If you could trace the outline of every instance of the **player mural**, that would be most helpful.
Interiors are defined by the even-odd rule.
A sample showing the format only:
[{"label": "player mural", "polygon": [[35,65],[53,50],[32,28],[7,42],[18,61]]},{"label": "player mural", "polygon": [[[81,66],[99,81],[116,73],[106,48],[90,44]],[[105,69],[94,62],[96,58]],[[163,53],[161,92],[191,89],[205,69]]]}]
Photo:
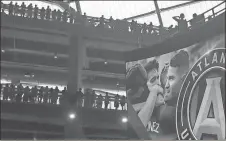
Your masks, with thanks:
[{"label": "player mural", "polygon": [[187,48],[166,54],[142,60],[131,62],[127,62],[127,75],[126,73],[127,83],[126,87],[128,99],[132,105],[142,123],[147,130],[152,139],[168,139],[193,140],[214,139],[216,140],[225,139],[225,38],[225,33],[214,38],[194,45]]}]

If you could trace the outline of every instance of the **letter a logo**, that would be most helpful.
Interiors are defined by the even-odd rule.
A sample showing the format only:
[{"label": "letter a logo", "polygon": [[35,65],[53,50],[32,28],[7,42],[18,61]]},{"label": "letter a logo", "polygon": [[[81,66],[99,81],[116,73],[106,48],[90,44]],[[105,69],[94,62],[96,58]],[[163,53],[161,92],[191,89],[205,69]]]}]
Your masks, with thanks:
[{"label": "letter a logo", "polygon": [[[184,81],[179,94],[177,102],[176,113],[176,125],[177,135],[179,140],[208,140],[212,139],[217,140],[225,140],[226,133],[225,132],[225,111],[224,107],[225,99],[225,87],[224,89],[225,81],[225,75],[226,71],[225,64],[225,48],[218,48],[210,51],[205,54],[199,59],[189,71]],[[220,61],[216,60],[220,58]],[[221,55],[221,57],[218,56]]]},{"label": "letter a logo", "polygon": [[[203,133],[206,134],[218,135],[217,136],[218,140],[224,140],[225,138],[225,118],[223,104],[220,86],[221,77],[217,77],[215,78],[210,78],[206,79],[207,84],[202,102],[200,108],[194,127],[193,132],[197,139],[201,139]],[[214,118],[208,118],[208,115],[211,108],[211,103],[213,107]]]}]

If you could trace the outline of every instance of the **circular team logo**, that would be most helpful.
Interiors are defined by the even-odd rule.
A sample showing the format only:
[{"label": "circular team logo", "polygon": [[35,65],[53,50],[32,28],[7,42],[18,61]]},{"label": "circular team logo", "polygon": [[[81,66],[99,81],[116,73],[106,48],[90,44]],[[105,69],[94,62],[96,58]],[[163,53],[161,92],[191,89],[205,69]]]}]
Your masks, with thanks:
[{"label": "circular team logo", "polygon": [[208,139],[217,140],[225,140],[225,69],[225,47],[220,49],[215,49],[208,52],[198,60],[190,70],[185,79],[183,84],[177,101],[176,122],[177,135],[179,140],[210,140]]}]

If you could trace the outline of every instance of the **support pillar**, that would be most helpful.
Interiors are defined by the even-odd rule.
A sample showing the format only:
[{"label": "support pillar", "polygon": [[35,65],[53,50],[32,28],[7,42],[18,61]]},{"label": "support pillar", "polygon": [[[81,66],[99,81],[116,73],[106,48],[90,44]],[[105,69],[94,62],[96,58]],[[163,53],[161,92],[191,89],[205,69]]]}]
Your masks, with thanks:
[{"label": "support pillar", "polygon": [[163,24],[160,12],[161,12],[158,5],[157,0],[154,0],[155,7],[158,18],[160,26],[160,28],[163,28]]},{"label": "support pillar", "polygon": [[[72,35],[70,40],[69,59],[69,65],[68,84],[68,97],[65,101],[63,105],[64,106],[63,110],[65,119],[65,139],[69,140],[70,139],[86,139],[84,133],[83,134],[82,119],[82,115],[81,108],[77,108],[76,95],[77,89],[82,87],[81,79],[82,75],[83,61],[84,56],[83,58],[84,53],[82,53],[83,45],[83,40],[81,36],[77,35]],[[70,112],[71,113],[75,114],[76,117],[74,119],[70,119],[69,116]]]},{"label": "support pillar", "polygon": [[80,2],[79,1],[75,1],[77,12],[82,15],[82,10],[81,9]]}]

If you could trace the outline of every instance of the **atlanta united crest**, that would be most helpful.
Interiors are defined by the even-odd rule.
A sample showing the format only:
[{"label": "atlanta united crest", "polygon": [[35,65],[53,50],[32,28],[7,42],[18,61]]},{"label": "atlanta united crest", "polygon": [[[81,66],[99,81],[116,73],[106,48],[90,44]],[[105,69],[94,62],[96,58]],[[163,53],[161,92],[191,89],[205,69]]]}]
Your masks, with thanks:
[{"label": "atlanta united crest", "polygon": [[225,47],[220,49],[215,49],[208,52],[199,59],[190,70],[185,79],[182,87],[177,101],[176,122],[177,135],[179,140],[205,140],[209,139],[214,140],[225,140],[225,69]]}]

